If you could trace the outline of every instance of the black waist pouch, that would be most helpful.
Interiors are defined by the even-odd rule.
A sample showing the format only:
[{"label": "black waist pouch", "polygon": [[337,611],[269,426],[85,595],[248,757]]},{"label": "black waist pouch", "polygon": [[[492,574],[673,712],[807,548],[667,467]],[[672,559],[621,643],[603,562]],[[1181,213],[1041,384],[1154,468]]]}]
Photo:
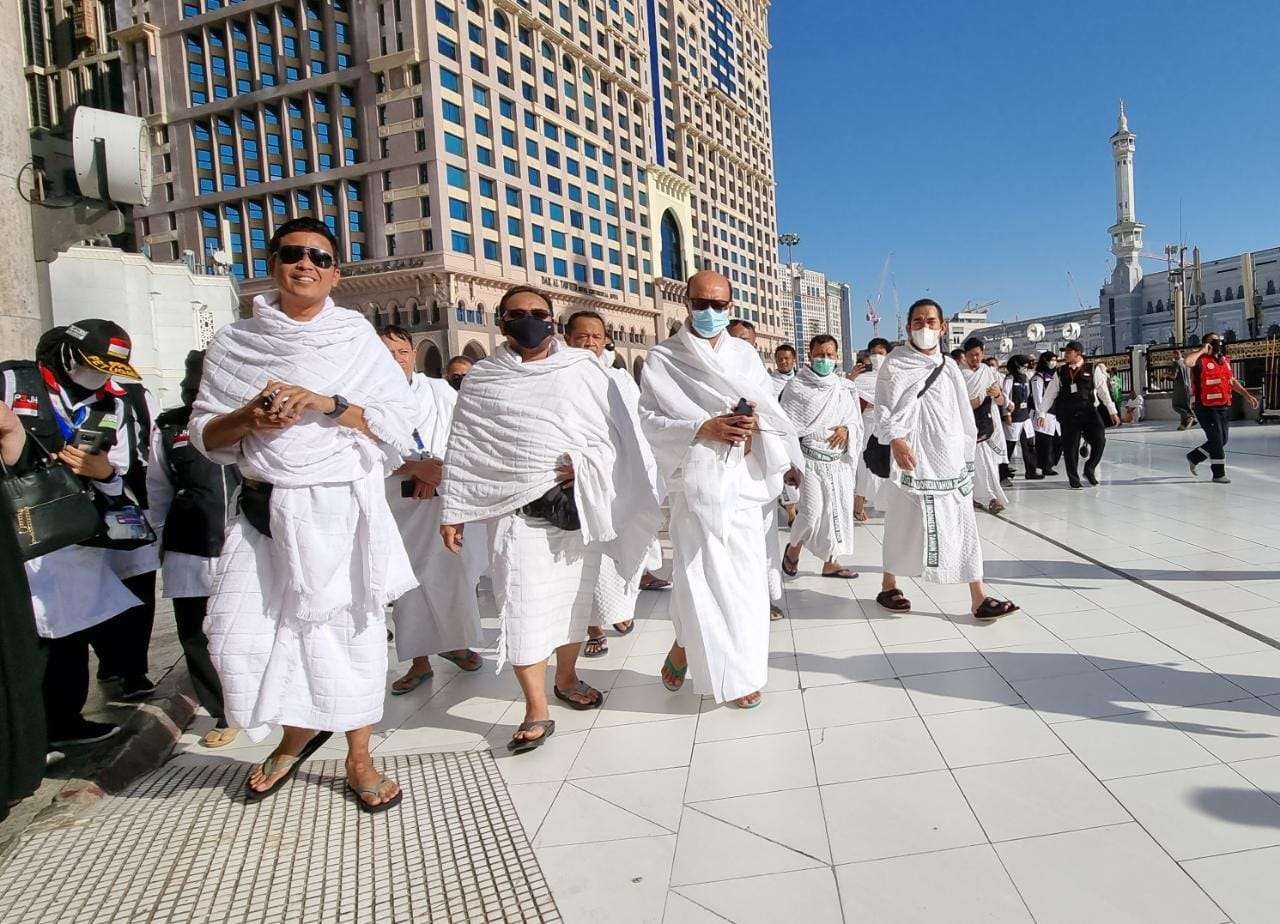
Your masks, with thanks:
[{"label": "black waist pouch", "polygon": [[271,484],[245,479],[240,486],[239,507],[241,513],[251,526],[262,535],[271,538],[269,501],[273,488]]},{"label": "black waist pouch", "polygon": [[581,529],[580,520],[572,485],[567,487],[557,484],[541,497],[523,507],[521,512],[530,517],[544,520],[561,529],[568,531],[576,531]]}]

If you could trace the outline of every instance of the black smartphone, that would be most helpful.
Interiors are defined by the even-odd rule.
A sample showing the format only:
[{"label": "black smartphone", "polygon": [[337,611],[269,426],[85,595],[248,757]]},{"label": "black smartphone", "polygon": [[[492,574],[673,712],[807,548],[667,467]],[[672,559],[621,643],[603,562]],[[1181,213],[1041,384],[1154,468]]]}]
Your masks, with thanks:
[{"label": "black smartphone", "polygon": [[415,483],[413,479],[404,479],[401,484],[401,498],[413,498],[415,491]]},{"label": "black smartphone", "polygon": [[73,445],[78,449],[90,454],[95,454],[100,452],[105,448],[106,436],[101,430],[79,429],[76,434]]},{"label": "black smartphone", "polygon": [[732,414],[736,416],[754,416],[754,409],[745,397],[741,397]]}]

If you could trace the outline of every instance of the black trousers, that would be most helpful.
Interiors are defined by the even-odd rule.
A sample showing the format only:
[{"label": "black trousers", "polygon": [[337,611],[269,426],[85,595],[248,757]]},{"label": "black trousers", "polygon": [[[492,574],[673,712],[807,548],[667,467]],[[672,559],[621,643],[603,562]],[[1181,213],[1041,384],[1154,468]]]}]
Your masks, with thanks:
[{"label": "black trousers", "polygon": [[1205,407],[1197,405],[1195,409],[1195,416],[1206,437],[1206,442],[1187,455],[1188,460],[1196,465],[1208,460],[1214,477],[1225,477],[1225,449],[1229,436],[1229,424],[1230,406],[1222,407]]},{"label": "black trousers", "polygon": [[202,627],[207,613],[208,597],[192,598],[174,598],[173,603],[179,640],[183,650],[188,671],[199,703],[217,720],[225,718],[221,684],[208,652],[208,640]]},{"label": "black trousers", "polygon": [[99,660],[98,678],[114,677],[135,678],[148,674],[148,656],[155,615],[156,572],[148,572],[121,581],[140,601],[140,605],[120,613],[91,630],[90,640]]},{"label": "black trousers", "polygon": [[1041,433],[1035,433],[1035,454],[1040,472],[1047,474],[1052,469],[1056,468],[1062,456],[1062,441],[1060,436]]},{"label": "black trousers", "polygon": [[1082,438],[1088,442],[1090,448],[1089,457],[1085,466],[1085,473],[1095,472],[1101,460],[1106,443],[1105,428],[1094,408],[1088,408],[1075,415],[1059,418],[1062,431],[1063,453],[1070,483],[1075,484],[1080,482],[1079,461],[1080,442]]},{"label": "black trousers", "polygon": [[45,657],[42,691],[48,739],[54,740],[66,737],[76,730],[88,695],[89,681],[89,647],[92,634],[96,626],[62,638],[52,639],[40,638],[40,645]]}]

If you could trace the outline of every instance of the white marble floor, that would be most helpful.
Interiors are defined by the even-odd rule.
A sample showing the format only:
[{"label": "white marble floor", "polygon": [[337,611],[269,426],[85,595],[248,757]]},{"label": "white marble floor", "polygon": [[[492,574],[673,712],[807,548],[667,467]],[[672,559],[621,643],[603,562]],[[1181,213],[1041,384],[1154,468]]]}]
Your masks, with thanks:
[{"label": "white marble floor", "polygon": [[[581,662],[585,680],[610,692],[603,709],[583,713],[553,706],[558,732],[540,751],[513,757],[502,747],[523,715],[511,673],[465,674],[437,660],[435,680],[407,697],[391,698],[377,738],[377,755],[491,748],[562,913],[569,922],[807,921],[1271,922],[1280,897],[1280,650],[1265,639],[1280,639],[1280,430],[1242,423],[1231,432],[1230,487],[1192,481],[1182,456],[1199,438],[1158,425],[1112,431],[1100,488],[1072,492],[1059,480],[1018,484],[1003,518],[979,515],[992,588],[1022,604],[1022,612],[988,626],[968,617],[965,588],[902,584],[915,609],[904,617],[877,608],[880,526],[859,528],[855,582],[819,579],[812,558],[786,589],[787,620],[773,624],[769,687],[761,707],[745,712],[661,688],[657,671],[673,636],[663,593],[643,593],[636,632],[611,639],[607,657]],[[232,746],[218,754],[250,761],[267,753],[270,743]],[[1045,536],[1124,572],[1118,574],[1061,548]],[[331,741],[318,757],[338,757],[342,744]],[[190,749],[205,726],[198,723],[183,740]],[[1215,621],[1211,612],[1257,635]]]}]

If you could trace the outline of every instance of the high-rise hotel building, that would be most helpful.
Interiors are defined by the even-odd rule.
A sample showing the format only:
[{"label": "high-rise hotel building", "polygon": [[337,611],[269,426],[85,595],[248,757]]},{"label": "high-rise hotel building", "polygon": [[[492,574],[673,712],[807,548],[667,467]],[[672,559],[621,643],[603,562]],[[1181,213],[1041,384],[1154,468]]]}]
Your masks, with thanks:
[{"label": "high-rise hotel building", "polygon": [[508,286],[529,283],[552,290],[562,314],[586,307],[604,314],[619,353],[638,371],[645,351],[684,315],[682,280],[698,268],[716,268],[732,280],[738,313],[758,323],[762,354],[786,336],[788,319],[778,303],[765,0],[241,0],[131,0],[129,21],[116,32],[124,60],[126,107],[148,118],[154,128],[157,193],[150,208],[135,211],[138,235],[156,259],[182,259],[185,251],[231,263],[246,299],[269,288],[266,245],[276,225],[300,214],[321,217],[339,238],[344,277],[336,297],[379,324],[398,323],[413,330],[422,370],[435,374],[451,354],[487,355],[500,340],[492,312]]}]

